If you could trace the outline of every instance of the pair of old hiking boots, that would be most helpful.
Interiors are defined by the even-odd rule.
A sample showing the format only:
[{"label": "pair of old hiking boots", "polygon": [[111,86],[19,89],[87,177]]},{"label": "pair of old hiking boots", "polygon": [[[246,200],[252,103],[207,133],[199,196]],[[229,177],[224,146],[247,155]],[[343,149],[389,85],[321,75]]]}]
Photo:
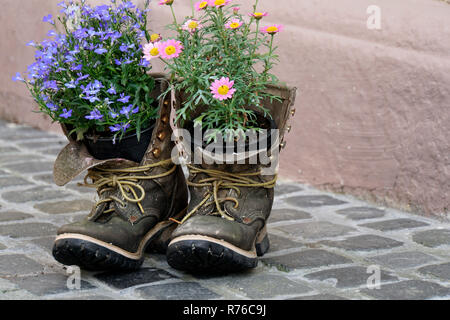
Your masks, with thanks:
[{"label": "pair of old hiking boots", "polygon": [[[88,270],[131,270],[139,268],[143,262],[145,252],[153,251],[166,253],[168,263],[174,268],[194,273],[201,272],[217,273],[237,271],[257,266],[257,258],[267,252],[269,245],[266,229],[266,223],[272,208],[276,175],[263,175],[261,164],[217,164],[207,151],[198,147],[193,152],[213,161],[204,161],[199,164],[188,164],[189,174],[187,181],[180,165],[176,165],[172,157],[177,147],[172,138],[172,127],[170,122],[173,100],[159,99],[159,116],[148,149],[140,163],[122,159],[98,160],[91,156],[84,145],[73,140],[60,153],[55,163],[54,178],[58,185],[63,186],[84,171],[88,170],[84,185],[96,188],[99,199],[88,216],[78,222],[62,226],[58,231],[53,250],[54,258],[65,265],[76,265]],[[283,100],[267,105],[280,131],[283,137],[296,89],[271,88]],[[157,98],[169,85],[163,75],[154,75],[159,87],[154,93]],[[248,153],[240,158],[245,160]]]}]

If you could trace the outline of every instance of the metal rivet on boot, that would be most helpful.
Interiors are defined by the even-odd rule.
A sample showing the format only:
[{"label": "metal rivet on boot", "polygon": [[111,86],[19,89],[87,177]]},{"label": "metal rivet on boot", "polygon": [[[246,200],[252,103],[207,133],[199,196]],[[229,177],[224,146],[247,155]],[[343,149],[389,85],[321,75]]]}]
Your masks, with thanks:
[{"label": "metal rivet on boot", "polygon": [[166,136],[165,132],[160,132],[157,137],[158,137],[158,139],[162,141]]},{"label": "metal rivet on boot", "polygon": [[158,148],[157,148],[152,151],[153,155],[155,158],[159,158],[161,154],[161,150]]},{"label": "metal rivet on boot", "polygon": [[284,149],[285,148],[287,144],[286,141],[283,141],[280,145],[281,149]]},{"label": "metal rivet on boot", "polygon": [[163,116],[161,119],[161,121],[165,124],[167,124],[169,122],[169,118],[167,116]]},{"label": "metal rivet on boot", "polygon": [[291,112],[292,117],[295,116],[296,110],[297,109],[292,109]]},{"label": "metal rivet on boot", "polygon": [[292,126],[288,126],[286,131],[288,132],[286,133],[290,133],[292,129]]}]

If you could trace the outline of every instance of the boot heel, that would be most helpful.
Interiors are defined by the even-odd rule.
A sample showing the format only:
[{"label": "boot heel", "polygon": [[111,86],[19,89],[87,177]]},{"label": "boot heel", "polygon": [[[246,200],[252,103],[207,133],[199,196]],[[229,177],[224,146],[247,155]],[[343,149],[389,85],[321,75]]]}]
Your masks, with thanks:
[{"label": "boot heel", "polygon": [[267,229],[265,226],[264,228],[259,234],[255,244],[256,250],[257,255],[260,257],[267,253],[270,247],[270,243],[269,238],[267,233]]}]

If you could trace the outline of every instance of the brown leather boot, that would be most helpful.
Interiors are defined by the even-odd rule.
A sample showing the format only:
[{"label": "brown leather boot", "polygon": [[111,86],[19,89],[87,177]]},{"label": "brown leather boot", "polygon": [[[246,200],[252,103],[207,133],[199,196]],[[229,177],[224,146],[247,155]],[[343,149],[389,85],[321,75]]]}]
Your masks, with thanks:
[{"label": "brown leather boot", "polygon": [[[279,138],[271,143],[269,148],[257,149],[255,155],[250,152],[234,153],[232,163],[222,164],[225,159],[211,153],[206,148],[194,147],[194,159],[203,159],[202,164],[188,164],[190,174],[188,182],[191,197],[187,214],[174,232],[166,254],[168,263],[174,268],[194,273],[215,273],[232,272],[255,267],[258,261],[257,257],[265,254],[270,246],[266,228],[266,224],[272,209],[277,176],[275,171],[269,171],[270,167],[277,166],[277,152],[284,147],[284,133],[289,130],[286,125],[288,118],[296,112],[290,109],[295,101],[295,89],[272,87],[271,91],[282,98],[282,102],[265,103],[265,107],[269,110],[279,130]],[[270,160],[263,164],[259,160],[255,165],[249,160],[256,155],[267,154]],[[183,142],[186,150],[191,148]],[[186,141],[185,137],[178,140]]]},{"label": "brown leather boot", "polygon": [[[53,250],[54,258],[65,265],[76,265],[89,270],[107,270],[111,269],[126,270],[139,268],[144,260],[144,252],[148,247],[161,251],[165,251],[172,232],[176,226],[172,219],[182,219],[186,212],[188,193],[184,175],[181,167],[174,164],[170,158],[174,144],[171,140],[170,111],[170,103],[161,99],[158,119],[147,152],[140,163],[122,159],[98,160],[91,156],[84,145],[73,140],[62,151],[55,162],[54,175],[55,182],[62,187],[85,170],[89,170],[85,180],[87,186],[96,187],[99,199],[88,216],[81,221],[62,226],[58,231]],[[167,88],[167,82],[163,76],[155,75],[155,79],[161,86],[153,93],[156,97]],[[91,183],[86,182],[90,179]]]}]

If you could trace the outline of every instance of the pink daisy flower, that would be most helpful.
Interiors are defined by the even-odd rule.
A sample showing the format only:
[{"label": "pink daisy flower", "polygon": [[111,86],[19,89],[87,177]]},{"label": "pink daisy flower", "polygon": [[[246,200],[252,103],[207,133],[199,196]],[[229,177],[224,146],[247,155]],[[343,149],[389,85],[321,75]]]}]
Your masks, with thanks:
[{"label": "pink daisy flower", "polygon": [[158,43],[149,43],[145,45],[144,45],[143,49],[144,57],[146,60],[150,62],[152,59],[157,58],[161,56],[160,47],[160,43],[156,42]]},{"label": "pink daisy flower", "polygon": [[179,57],[180,54],[184,48],[181,42],[173,39],[169,39],[169,40],[162,42],[159,43],[159,48],[161,57],[165,59],[171,59]]},{"label": "pink daisy flower", "polygon": [[225,26],[227,29],[231,29],[233,30],[238,29],[241,25],[242,27],[243,22],[238,19],[232,19],[232,20],[225,24]]},{"label": "pink daisy flower", "polygon": [[150,41],[153,43],[160,42],[158,41],[162,40],[161,34],[153,33],[155,34],[151,34],[150,37]]},{"label": "pink daisy flower", "polygon": [[274,35],[279,32],[283,31],[284,27],[283,25],[272,25],[264,27],[263,27],[259,30],[263,33],[267,34]]},{"label": "pink daisy flower", "polygon": [[198,22],[198,20],[192,19],[191,19],[187,21],[186,22],[182,27],[182,29],[191,33],[192,34],[197,31],[203,28],[203,25]]},{"label": "pink daisy flower", "polygon": [[238,14],[240,10],[240,7],[234,7],[233,10],[234,14]]},{"label": "pink daisy flower", "polygon": [[208,3],[209,6],[214,7],[222,7],[229,4],[232,1],[230,0],[209,0]]},{"label": "pink daisy flower", "polygon": [[172,5],[174,1],[175,0],[161,0],[159,3],[159,5]]},{"label": "pink daisy flower", "polygon": [[257,20],[259,20],[263,18],[264,17],[268,16],[268,13],[266,12],[255,12],[248,15],[252,17],[253,17]]},{"label": "pink daisy flower", "polygon": [[209,4],[208,1],[200,1],[196,3],[195,2],[195,7],[196,11],[200,11],[205,9],[207,8]]},{"label": "pink daisy flower", "polygon": [[214,98],[219,100],[222,101],[227,99],[231,99],[233,95],[236,91],[236,89],[232,88],[234,84],[234,81],[230,81],[230,79],[228,78],[223,77],[219,80],[217,80],[213,82],[210,88],[211,92],[212,93]]}]

